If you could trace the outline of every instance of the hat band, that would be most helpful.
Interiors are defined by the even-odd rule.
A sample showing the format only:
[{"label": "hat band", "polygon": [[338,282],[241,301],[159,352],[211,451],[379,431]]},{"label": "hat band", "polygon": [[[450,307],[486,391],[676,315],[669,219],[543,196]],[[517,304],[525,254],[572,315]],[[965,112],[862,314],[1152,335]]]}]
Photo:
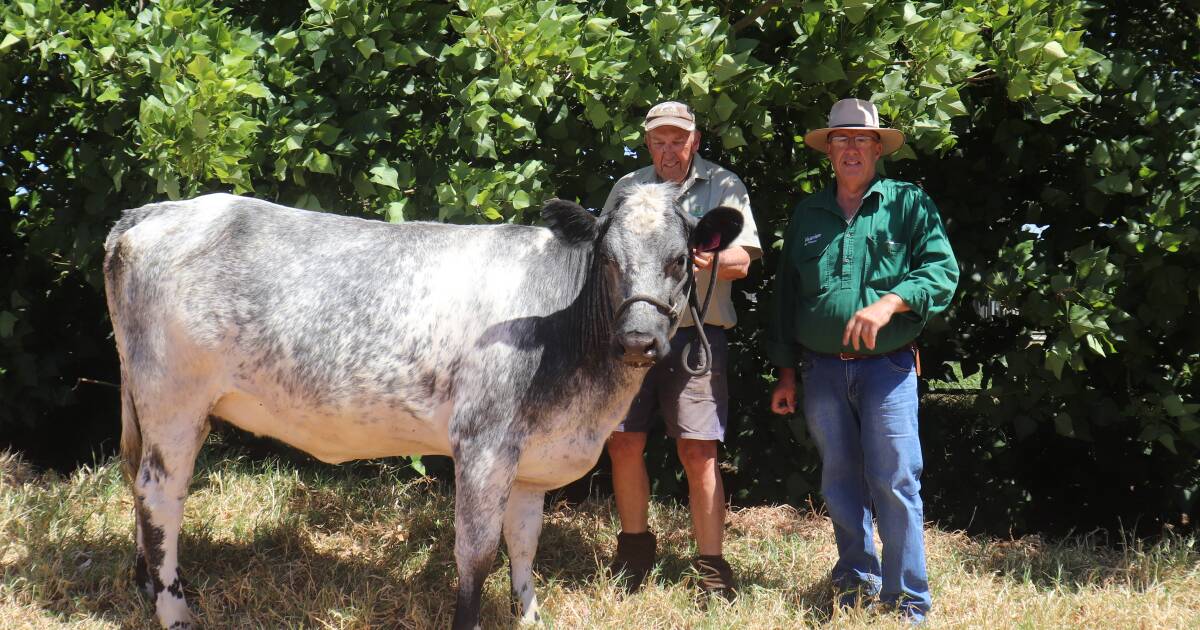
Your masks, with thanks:
[{"label": "hat band", "polygon": [[878,126],[873,127],[869,126],[864,123],[851,123],[847,124],[835,125],[830,128],[850,128],[854,127],[858,128],[879,129],[886,129]]}]

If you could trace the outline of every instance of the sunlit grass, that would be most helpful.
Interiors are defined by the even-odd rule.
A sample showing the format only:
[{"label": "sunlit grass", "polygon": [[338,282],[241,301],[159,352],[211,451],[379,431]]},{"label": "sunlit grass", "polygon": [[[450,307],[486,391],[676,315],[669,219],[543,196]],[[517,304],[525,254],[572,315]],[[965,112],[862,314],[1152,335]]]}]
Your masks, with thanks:
[{"label": "sunlit grass", "polygon": [[932,379],[928,380],[930,390],[939,391],[977,391],[982,387],[983,374],[982,370],[977,371],[972,374],[964,375],[960,362],[954,361],[947,364],[951,373],[946,380]]},{"label": "sunlit grass", "polygon": [[[336,467],[226,456],[230,449],[209,447],[198,465],[185,518],[182,559],[192,608],[207,628],[441,628],[450,623],[454,584],[452,489],[440,482],[414,478],[404,466],[375,463]],[[856,612],[832,612],[826,575],[835,557],[830,526],[821,515],[784,506],[734,510],[729,517],[725,551],[743,586],[735,604],[698,601],[689,585],[690,539],[687,509],[673,504],[653,503],[650,520],[660,539],[660,561],[646,589],[628,597],[600,572],[613,552],[616,525],[611,501],[592,499],[579,504],[549,503],[536,566],[538,590],[548,628],[683,628],[904,627],[899,620]],[[929,528],[926,539],[936,608],[930,628],[1200,628],[1200,556],[1191,537],[1170,536],[1151,544],[1130,539],[1116,547],[1100,545],[1098,535],[1046,541],[1034,536],[1013,540],[977,537]],[[154,611],[131,582],[133,507],[115,461],[82,469],[68,477],[35,473],[15,455],[0,455],[0,628],[150,628]],[[502,554],[487,584],[484,599],[485,628],[512,627],[507,575]]]}]

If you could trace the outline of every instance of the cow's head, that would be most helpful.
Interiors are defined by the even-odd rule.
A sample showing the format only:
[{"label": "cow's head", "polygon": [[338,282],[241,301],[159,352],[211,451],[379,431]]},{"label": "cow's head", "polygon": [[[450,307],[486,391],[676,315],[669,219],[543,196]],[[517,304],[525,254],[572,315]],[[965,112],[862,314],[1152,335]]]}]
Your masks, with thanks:
[{"label": "cow's head", "polygon": [[591,244],[616,316],[613,329],[613,349],[622,360],[631,365],[648,366],[669,352],[669,340],[678,326],[686,308],[687,273],[690,267],[692,251],[716,252],[727,247],[742,230],[743,220],[741,213],[731,208],[719,207],[707,212],[699,221],[682,211],[677,201],[678,189],[674,184],[633,185],[613,209],[597,220],[576,204],[552,199],[543,210],[543,215],[558,237],[574,244]]}]

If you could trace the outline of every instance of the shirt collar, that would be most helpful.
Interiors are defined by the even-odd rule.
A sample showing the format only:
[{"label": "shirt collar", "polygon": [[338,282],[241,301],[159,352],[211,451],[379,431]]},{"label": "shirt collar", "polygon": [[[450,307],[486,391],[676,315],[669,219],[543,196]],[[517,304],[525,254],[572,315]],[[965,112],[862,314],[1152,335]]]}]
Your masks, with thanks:
[{"label": "shirt collar", "polygon": [[[817,200],[822,207],[841,216],[841,210],[837,202],[837,184],[835,179],[832,185],[826,187],[818,193],[818,198]],[[869,197],[873,194],[883,195],[883,191],[885,179],[877,174],[868,187],[863,196],[863,203],[865,205]]]}]

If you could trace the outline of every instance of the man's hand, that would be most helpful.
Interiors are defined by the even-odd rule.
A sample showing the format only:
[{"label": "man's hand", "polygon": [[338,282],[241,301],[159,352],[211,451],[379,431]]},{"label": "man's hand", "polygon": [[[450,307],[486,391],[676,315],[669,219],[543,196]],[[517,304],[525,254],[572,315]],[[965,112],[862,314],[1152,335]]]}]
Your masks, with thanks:
[{"label": "man's hand", "polygon": [[774,386],[771,397],[771,410],[778,415],[787,415],[795,412],[795,391],[796,387],[795,372],[794,368],[780,368],[780,380]]},{"label": "man's hand", "polygon": [[[745,277],[748,273],[751,260],[745,249],[739,246],[734,246],[720,252],[719,265],[717,272],[717,278],[721,280],[735,280]],[[714,252],[693,252],[693,262],[696,273],[711,268]]]},{"label": "man's hand", "polygon": [[860,344],[871,351],[875,348],[877,335],[880,329],[887,325],[894,314],[911,310],[908,304],[896,294],[888,293],[872,304],[859,310],[851,317],[844,331],[842,346],[851,345],[855,351],[860,350]]}]

